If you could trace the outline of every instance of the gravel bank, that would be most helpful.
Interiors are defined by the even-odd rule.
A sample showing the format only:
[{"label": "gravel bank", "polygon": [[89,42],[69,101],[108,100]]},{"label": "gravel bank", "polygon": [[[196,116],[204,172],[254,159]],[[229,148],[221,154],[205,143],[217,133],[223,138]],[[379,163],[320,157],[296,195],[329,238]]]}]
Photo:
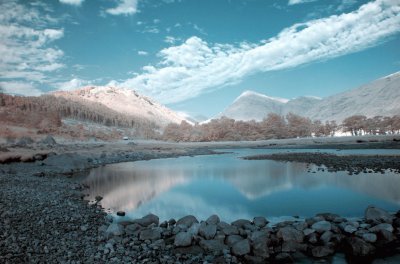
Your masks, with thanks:
[{"label": "gravel bank", "polygon": [[351,174],[358,174],[362,172],[367,173],[377,172],[382,174],[386,169],[400,174],[400,156],[392,155],[336,155],[324,153],[279,153],[277,154],[259,155],[243,157],[243,159],[250,160],[273,160],[277,161],[311,163],[320,166],[325,166],[328,171],[347,171]]}]

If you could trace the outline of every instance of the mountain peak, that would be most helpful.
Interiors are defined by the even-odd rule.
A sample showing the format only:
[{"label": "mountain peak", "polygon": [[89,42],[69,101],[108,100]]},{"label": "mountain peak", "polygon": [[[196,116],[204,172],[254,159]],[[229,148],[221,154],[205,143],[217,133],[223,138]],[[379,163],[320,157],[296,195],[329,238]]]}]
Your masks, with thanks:
[{"label": "mountain peak", "polygon": [[283,98],[275,97],[271,97],[254,91],[248,90],[247,90],[243,92],[242,93],[236,100],[241,99],[239,98],[250,97],[261,97],[265,99],[276,101],[282,103],[286,103],[290,100]]}]

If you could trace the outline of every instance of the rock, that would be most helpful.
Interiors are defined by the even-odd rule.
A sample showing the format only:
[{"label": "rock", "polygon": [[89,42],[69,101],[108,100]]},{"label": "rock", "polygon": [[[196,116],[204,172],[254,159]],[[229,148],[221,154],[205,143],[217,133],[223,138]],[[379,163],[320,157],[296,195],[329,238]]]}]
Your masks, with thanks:
[{"label": "rock", "polygon": [[362,239],[357,237],[349,237],[351,238],[347,238],[347,240],[351,254],[354,256],[366,256],[371,255],[374,251],[375,249],[376,248]]},{"label": "rock", "polygon": [[96,202],[100,202],[103,198],[102,196],[96,196],[95,199]]},{"label": "rock", "polygon": [[351,234],[357,231],[358,229],[352,225],[346,225],[344,229],[345,232]]},{"label": "rock", "polygon": [[54,138],[50,135],[47,135],[45,138],[40,141],[40,143],[48,145],[56,145],[57,143]]},{"label": "rock", "polygon": [[179,225],[183,225],[187,227],[188,228],[194,223],[198,223],[198,220],[193,215],[190,215],[186,216],[178,220],[176,224]]},{"label": "rock", "polygon": [[215,224],[211,224],[209,225],[204,225],[200,226],[199,230],[199,234],[206,239],[213,239],[215,237],[217,229],[217,226]]},{"label": "rock", "polygon": [[34,142],[32,138],[28,137],[23,137],[19,139],[16,144],[17,146],[22,147],[33,144]]},{"label": "rock", "polygon": [[240,219],[238,220],[237,220],[231,223],[231,225],[235,226],[239,228],[243,228],[245,226],[243,225],[250,224],[252,223],[248,220],[244,219]]},{"label": "rock", "polygon": [[200,246],[196,245],[191,245],[193,246],[181,247],[175,248],[173,251],[173,253],[178,254],[184,254],[197,255],[204,254],[204,251]]},{"label": "rock", "polygon": [[186,247],[191,245],[193,236],[190,233],[186,232],[180,232],[175,236],[174,245],[178,247]]},{"label": "rock", "polygon": [[373,243],[377,241],[377,235],[373,233],[366,233],[362,235],[362,237],[366,242]]},{"label": "rock", "polygon": [[237,256],[242,256],[248,254],[250,251],[250,244],[248,239],[244,239],[242,240],[237,242],[233,245],[231,249],[232,253],[233,254]]},{"label": "rock", "polygon": [[331,223],[325,220],[321,221],[320,221],[313,224],[311,228],[315,230],[320,233],[322,233],[326,231],[330,231],[332,227]]},{"label": "rock", "polygon": [[162,221],[164,222],[160,223],[160,227],[165,228],[169,227],[168,226],[168,222],[166,221]]},{"label": "rock", "polygon": [[139,236],[140,240],[157,240],[161,238],[161,232],[160,228],[151,228],[149,229],[145,229],[141,231]]},{"label": "rock", "polygon": [[125,230],[126,234],[131,235],[136,234],[136,232],[142,229],[142,226],[136,223],[132,223],[134,224],[130,224],[125,226]]},{"label": "rock", "polygon": [[125,216],[125,212],[123,211],[119,211],[115,214],[117,214],[117,216]]},{"label": "rock", "polygon": [[250,240],[253,242],[260,239],[268,240],[269,235],[267,231],[263,230],[259,230],[261,231],[254,231],[250,236]]},{"label": "rock", "polygon": [[108,227],[105,233],[106,233],[106,237],[115,236],[120,236],[124,234],[124,230],[123,226],[116,223],[111,223]]},{"label": "rock", "polygon": [[304,244],[299,243],[293,240],[289,240],[291,241],[287,241],[283,242],[282,247],[282,252],[295,252],[303,248]]},{"label": "rock", "polygon": [[206,223],[210,225],[210,224],[217,225],[220,221],[220,217],[219,219],[218,215],[213,215],[209,217],[206,221]]},{"label": "rock", "polygon": [[336,219],[340,218],[340,216],[336,214],[328,213],[320,213],[315,216],[320,217],[321,217],[325,219],[327,221],[333,222]]},{"label": "rock", "polygon": [[268,223],[268,222],[265,217],[254,217],[253,221],[254,225],[260,228],[261,228],[265,227]]},{"label": "rock", "polygon": [[176,224],[176,220],[172,218],[168,221],[168,225],[170,226],[174,226]]},{"label": "rock", "polygon": [[388,231],[389,230],[381,229],[379,233],[384,243],[392,242],[394,239],[395,241],[395,237],[393,233]]},{"label": "rock", "polygon": [[264,258],[268,258],[269,257],[268,240],[267,235],[261,235],[259,234],[254,236],[254,232],[251,237],[252,240],[253,252],[255,256],[259,256]]},{"label": "rock", "polygon": [[235,235],[239,234],[238,228],[235,226],[229,225],[228,223],[224,222],[221,221],[218,225],[218,228],[226,235]]},{"label": "rock", "polygon": [[192,226],[186,231],[189,232],[191,234],[193,235],[191,236],[197,236],[199,232],[200,226],[200,224],[198,223],[193,223]]},{"label": "rock", "polygon": [[147,227],[151,225],[152,224],[159,225],[159,217],[153,214],[149,214],[139,219],[137,219],[133,220],[133,223],[136,223],[144,227]]},{"label": "rock", "polygon": [[327,231],[325,232],[321,235],[320,240],[324,242],[324,244],[327,244],[332,240],[333,234],[331,231]]},{"label": "rock", "polygon": [[391,223],[393,219],[393,216],[388,213],[388,212],[384,210],[373,206],[369,206],[365,211],[365,218],[368,222],[369,221],[376,223],[383,222],[387,223]]},{"label": "rock", "polygon": [[306,236],[307,236],[315,232],[315,230],[313,229],[307,228],[303,230],[303,234]]},{"label": "rock", "polygon": [[294,263],[294,262],[290,254],[285,252],[284,252],[277,254],[275,257],[275,262],[280,263]]},{"label": "rock", "polygon": [[231,235],[227,236],[225,240],[225,244],[229,246],[230,247],[231,247],[237,242],[243,240],[243,239],[244,238],[239,235]]},{"label": "rock", "polygon": [[307,240],[311,243],[314,244],[318,242],[318,238],[316,233],[314,232],[307,236]]},{"label": "rock", "polygon": [[302,242],[304,237],[303,232],[299,231],[292,227],[288,226],[286,227],[280,228],[278,232],[277,233],[277,237],[282,239],[283,241],[287,241],[294,240],[292,241]]},{"label": "rock", "polygon": [[386,223],[383,223],[376,225],[370,228],[369,231],[372,232],[376,233],[382,230],[385,230],[389,232],[393,232],[394,230],[393,226],[390,224]]},{"label": "rock", "polygon": [[334,252],[335,251],[331,248],[327,246],[317,246],[312,249],[312,255],[317,258],[322,258],[333,254]]},{"label": "rock", "polygon": [[206,252],[212,253],[217,255],[222,253],[224,249],[227,249],[227,246],[223,244],[220,240],[201,240],[199,244]]}]

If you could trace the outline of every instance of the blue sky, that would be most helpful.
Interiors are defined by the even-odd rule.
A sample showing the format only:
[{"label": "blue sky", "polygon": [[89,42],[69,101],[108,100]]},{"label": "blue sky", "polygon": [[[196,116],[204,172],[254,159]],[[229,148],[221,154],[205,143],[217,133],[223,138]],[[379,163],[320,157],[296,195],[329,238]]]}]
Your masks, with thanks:
[{"label": "blue sky", "polygon": [[194,115],[203,115],[210,117],[221,111],[245,90],[252,90],[275,97],[293,98],[304,95],[325,97],[354,87],[400,70],[400,0],[359,1],[355,0],[149,0],[74,0],[31,1],[1,0],[0,6],[0,84],[6,92],[27,95],[35,95],[59,89],[68,90],[87,85],[114,85],[136,90],[140,93],[151,97],[175,110]]}]

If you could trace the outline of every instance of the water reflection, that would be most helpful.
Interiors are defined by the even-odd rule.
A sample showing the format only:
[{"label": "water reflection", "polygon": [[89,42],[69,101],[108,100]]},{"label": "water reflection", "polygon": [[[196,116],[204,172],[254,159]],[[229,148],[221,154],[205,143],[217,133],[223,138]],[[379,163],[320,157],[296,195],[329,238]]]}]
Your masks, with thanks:
[{"label": "water reflection", "polygon": [[256,215],[263,215],[270,217],[297,215],[307,216],[324,211],[336,212],[344,216],[360,216],[367,205],[372,204],[391,210],[397,210],[400,206],[400,175],[392,173],[380,174],[371,173],[348,176],[345,172],[334,173],[324,172],[310,173],[304,163],[265,161],[252,161],[237,159],[240,155],[248,154],[249,150],[222,155],[188,157],[115,164],[92,170],[85,181],[90,187],[90,200],[99,195],[103,196],[102,205],[114,211],[123,210],[133,217],[139,217],[150,212],[157,214],[162,219],[175,218],[190,214],[203,218],[215,213],[228,221],[240,218],[251,218]]}]

